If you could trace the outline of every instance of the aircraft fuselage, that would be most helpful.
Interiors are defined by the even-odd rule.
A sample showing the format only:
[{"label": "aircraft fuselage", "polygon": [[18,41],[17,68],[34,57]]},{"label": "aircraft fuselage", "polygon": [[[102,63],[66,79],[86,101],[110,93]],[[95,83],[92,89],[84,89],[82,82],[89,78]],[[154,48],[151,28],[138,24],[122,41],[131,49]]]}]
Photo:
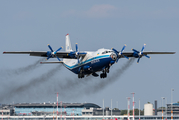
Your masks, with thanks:
[{"label": "aircraft fuselage", "polygon": [[117,57],[113,51],[109,49],[100,49],[95,52],[85,52],[87,53],[85,57],[84,58],[80,58],[80,62],[78,64],[78,60],[74,59],[65,59],[63,60],[63,64],[66,68],[70,70],[76,74],[80,74],[81,71],[83,73],[81,74],[87,75],[92,74],[96,72],[102,71],[106,69],[108,69],[109,71],[110,66],[115,63],[115,61]]}]

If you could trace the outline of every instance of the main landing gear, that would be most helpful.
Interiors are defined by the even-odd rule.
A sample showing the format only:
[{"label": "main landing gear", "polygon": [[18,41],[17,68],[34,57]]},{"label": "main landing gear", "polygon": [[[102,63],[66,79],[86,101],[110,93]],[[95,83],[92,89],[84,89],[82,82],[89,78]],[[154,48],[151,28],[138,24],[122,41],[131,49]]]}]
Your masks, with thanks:
[{"label": "main landing gear", "polygon": [[102,71],[104,72],[100,74],[100,78],[106,78],[107,77],[107,73],[109,73],[109,67],[106,68]]},{"label": "main landing gear", "polygon": [[102,73],[101,75],[100,73],[100,78],[106,78],[107,77],[107,73]]},{"label": "main landing gear", "polygon": [[84,78],[85,75],[84,74],[82,70],[81,70],[79,74],[78,73],[78,78]]}]

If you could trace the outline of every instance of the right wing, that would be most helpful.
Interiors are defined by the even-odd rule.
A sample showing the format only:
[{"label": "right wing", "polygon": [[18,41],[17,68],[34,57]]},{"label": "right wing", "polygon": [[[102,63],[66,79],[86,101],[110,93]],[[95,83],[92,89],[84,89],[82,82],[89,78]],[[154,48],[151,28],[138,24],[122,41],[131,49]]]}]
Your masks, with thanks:
[{"label": "right wing", "polygon": [[53,61],[51,62],[40,62],[41,64],[45,64],[58,63],[64,63],[61,61]]},{"label": "right wing", "polygon": [[[49,55],[50,51],[10,51],[8,52],[3,52],[3,54],[29,54],[31,56],[48,57],[48,53]],[[74,59],[78,59],[74,56],[76,56],[76,52],[57,52],[55,55],[60,58],[65,58]],[[79,54],[77,54],[81,57],[83,57],[87,54],[84,52],[79,52]]]}]

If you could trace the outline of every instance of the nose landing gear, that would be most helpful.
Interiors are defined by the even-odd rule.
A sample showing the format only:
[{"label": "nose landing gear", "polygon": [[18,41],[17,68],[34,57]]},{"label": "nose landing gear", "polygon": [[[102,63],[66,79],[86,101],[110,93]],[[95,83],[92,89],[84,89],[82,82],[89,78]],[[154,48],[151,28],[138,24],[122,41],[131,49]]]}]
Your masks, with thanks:
[{"label": "nose landing gear", "polygon": [[78,76],[78,78],[84,78],[84,74],[83,73],[79,73]]},{"label": "nose landing gear", "polygon": [[104,72],[100,74],[100,78],[106,78],[107,77],[107,73],[109,73],[109,67],[107,67],[102,71]]},{"label": "nose landing gear", "polygon": [[84,78],[85,75],[84,74],[83,70],[80,70],[80,73],[78,74],[78,78]]}]

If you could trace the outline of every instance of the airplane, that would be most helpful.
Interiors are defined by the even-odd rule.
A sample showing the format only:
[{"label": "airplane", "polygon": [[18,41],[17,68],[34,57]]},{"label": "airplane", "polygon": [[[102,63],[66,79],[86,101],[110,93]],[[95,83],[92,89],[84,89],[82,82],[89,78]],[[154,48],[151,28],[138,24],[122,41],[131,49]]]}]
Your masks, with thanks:
[{"label": "airplane", "polygon": [[[67,34],[66,37],[66,46],[65,51],[59,51],[64,47],[61,47],[55,51],[52,48],[48,43],[48,46],[50,50],[51,51],[17,51],[7,52],[3,52],[3,54],[29,54],[30,56],[34,56],[47,57],[46,61],[47,60],[51,58],[57,58],[58,60],[59,61],[45,62],[41,62],[41,64],[56,63],[60,63],[62,64],[68,69],[74,73],[78,75],[78,78],[83,78],[88,76],[91,75],[95,77],[99,77],[98,76],[97,72],[102,72],[100,75],[100,78],[106,78],[108,73],[111,66],[118,62],[119,59],[124,58],[130,60],[131,57],[138,58],[137,63],[139,63],[141,57],[142,58],[144,56],[148,58],[152,58],[147,54],[175,54],[175,52],[161,52],[143,51],[146,45],[145,43],[141,50],[141,51],[136,50],[134,49],[130,49],[133,51],[128,52],[124,52],[124,50],[126,47],[126,45],[124,45],[121,51],[117,51],[117,50],[113,48],[109,49],[103,49],[105,48],[97,49],[99,50],[93,52],[91,51],[80,51],[78,50],[78,46],[77,42],[75,46],[76,47],[76,51],[72,50],[69,34]],[[62,59],[62,60],[60,59],[61,57]]]}]

